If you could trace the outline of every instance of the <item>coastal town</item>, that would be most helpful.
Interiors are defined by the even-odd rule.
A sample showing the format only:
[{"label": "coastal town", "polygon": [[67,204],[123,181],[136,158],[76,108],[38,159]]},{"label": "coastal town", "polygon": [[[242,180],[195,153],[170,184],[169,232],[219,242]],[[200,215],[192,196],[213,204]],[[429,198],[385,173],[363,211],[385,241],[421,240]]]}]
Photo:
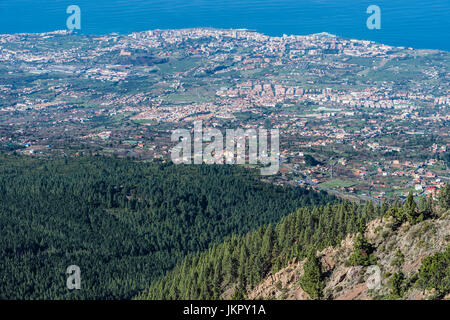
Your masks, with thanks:
[{"label": "coastal town", "polygon": [[278,174],[265,179],[275,184],[298,185],[334,193],[341,196],[379,201],[404,197],[412,190],[414,194],[437,196],[441,187],[450,180],[450,52],[394,47],[363,40],[346,39],[327,33],[273,37],[248,30],[196,28],[175,30],[155,30],[124,35],[113,34],[98,36],[78,34],[68,31],[33,34],[0,35],[0,148],[5,152],[25,154],[36,157],[93,155],[98,154],[135,158],[150,161],[170,161],[171,133],[178,128],[192,129],[194,120],[202,120],[205,128],[280,129],[280,169]]}]

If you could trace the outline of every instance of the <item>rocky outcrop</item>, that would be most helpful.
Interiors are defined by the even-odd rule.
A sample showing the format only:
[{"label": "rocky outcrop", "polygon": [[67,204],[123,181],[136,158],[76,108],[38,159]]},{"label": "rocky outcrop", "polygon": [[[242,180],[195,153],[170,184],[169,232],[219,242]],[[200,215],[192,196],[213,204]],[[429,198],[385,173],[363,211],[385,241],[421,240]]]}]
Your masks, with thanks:
[{"label": "rocky outcrop", "polygon": [[[365,235],[368,241],[376,247],[374,254],[377,260],[377,266],[346,266],[346,262],[352,252],[355,235],[349,235],[339,246],[327,248],[318,253],[326,279],[326,285],[324,291],[324,298],[337,300],[380,299],[387,296],[390,291],[389,286],[391,275],[401,270],[407,278],[411,277],[419,270],[422,259],[435,253],[444,251],[449,244],[450,236],[450,217],[447,215],[439,219],[427,220],[413,226],[406,223],[396,230],[392,229],[393,222],[389,219],[377,219],[368,224]],[[248,299],[295,299],[300,300],[309,299],[308,294],[303,291],[299,284],[299,280],[303,273],[303,266],[306,260],[300,261],[293,260],[289,265],[274,274],[271,274],[257,286],[248,292]],[[423,291],[413,285],[405,294],[403,298],[413,300],[427,299],[432,293]],[[400,251],[402,258],[398,258]]]}]

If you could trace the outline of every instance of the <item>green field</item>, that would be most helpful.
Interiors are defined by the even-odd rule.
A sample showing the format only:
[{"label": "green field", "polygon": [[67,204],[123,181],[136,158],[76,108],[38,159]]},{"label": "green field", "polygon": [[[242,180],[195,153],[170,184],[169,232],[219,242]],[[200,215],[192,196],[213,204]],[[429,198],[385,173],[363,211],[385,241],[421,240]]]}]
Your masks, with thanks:
[{"label": "green field", "polygon": [[354,182],[349,180],[334,179],[320,184],[320,186],[328,188],[341,188],[350,187],[356,184]]}]

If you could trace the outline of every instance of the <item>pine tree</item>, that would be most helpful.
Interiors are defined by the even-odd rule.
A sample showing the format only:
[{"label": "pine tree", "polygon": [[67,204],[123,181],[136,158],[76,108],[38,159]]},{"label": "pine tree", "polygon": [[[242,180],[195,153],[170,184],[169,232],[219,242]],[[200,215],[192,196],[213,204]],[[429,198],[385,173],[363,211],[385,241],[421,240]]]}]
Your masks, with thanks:
[{"label": "pine tree", "polygon": [[390,281],[390,285],[391,289],[390,298],[394,299],[398,299],[402,297],[405,291],[405,283],[404,285],[405,277],[402,271],[395,273],[392,277]]},{"label": "pine tree", "polygon": [[321,268],[321,264],[315,253],[312,249],[309,254],[306,262],[304,266],[304,273],[300,281],[300,285],[305,292],[309,294],[310,298],[315,300],[323,298],[323,290],[325,285]]},{"label": "pine tree", "polygon": [[261,251],[261,255],[263,262],[262,271],[263,275],[270,271],[270,267],[272,262],[272,253],[274,242],[274,231],[272,225],[269,225],[266,230],[263,237]]},{"label": "pine tree", "polygon": [[413,197],[413,195],[411,191],[408,195],[406,200],[403,206],[403,213],[407,220],[412,224],[419,222],[423,219],[417,209],[417,205]]},{"label": "pine tree", "polygon": [[439,193],[439,206],[444,210],[449,210],[450,208],[450,184],[448,183],[446,183],[443,188],[442,187]]},{"label": "pine tree", "polygon": [[362,233],[359,233],[355,241],[353,252],[349,259],[345,262],[347,266],[356,266],[360,265],[363,266],[367,266],[372,265],[376,263],[375,256],[371,253],[374,251],[373,247],[365,238]]},{"label": "pine tree", "polygon": [[431,218],[435,213],[434,214],[433,202],[433,198],[430,194],[428,197],[421,197],[419,200],[419,204],[418,206],[420,213],[423,217],[425,219]]}]

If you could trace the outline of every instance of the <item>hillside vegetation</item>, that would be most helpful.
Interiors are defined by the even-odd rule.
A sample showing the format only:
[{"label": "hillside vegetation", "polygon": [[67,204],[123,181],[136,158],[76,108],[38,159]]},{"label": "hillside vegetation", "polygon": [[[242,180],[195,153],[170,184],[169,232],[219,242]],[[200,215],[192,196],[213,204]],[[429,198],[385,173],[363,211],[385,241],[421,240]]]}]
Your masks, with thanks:
[{"label": "hillside vegetation", "polygon": [[403,204],[397,202],[376,206],[371,203],[360,205],[348,202],[312,208],[301,209],[282,219],[280,223],[263,227],[244,236],[234,236],[194,258],[186,259],[165,276],[139,295],[139,299],[402,299],[444,298],[450,291],[450,251],[449,247],[450,233],[450,186],[442,189],[438,202],[428,198],[416,202],[410,194]]},{"label": "hillside vegetation", "polygon": [[[153,164],[103,157],[86,157],[74,159],[40,160],[28,157],[0,155],[0,299],[127,299],[133,297],[188,256],[205,250],[233,234],[242,235],[264,225],[276,222],[297,208],[329,202],[333,197],[299,188],[282,188],[258,181],[255,172],[234,166],[176,166],[172,164]],[[77,264],[81,270],[82,290],[69,291],[66,287],[66,267]]]},{"label": "hillside vegetation", "polygon": [[229,237],[223,244],[214,246],[204,253],[192,258],[187,259],[162,279],[152,285],[137,298],[150,299],[216,299],[226,297],[245,298],[248,292],[269,275],[276,272],[294,258],[301,260],[311,248],[323,248],[338,244],[349,233],[357,232],[370,220],[382,214],[384,209],[370,205],[362,206],[348,202],[338,204],[299,209],[294,213],[284,218],[277,225],[268,225],[246,235]]}]

